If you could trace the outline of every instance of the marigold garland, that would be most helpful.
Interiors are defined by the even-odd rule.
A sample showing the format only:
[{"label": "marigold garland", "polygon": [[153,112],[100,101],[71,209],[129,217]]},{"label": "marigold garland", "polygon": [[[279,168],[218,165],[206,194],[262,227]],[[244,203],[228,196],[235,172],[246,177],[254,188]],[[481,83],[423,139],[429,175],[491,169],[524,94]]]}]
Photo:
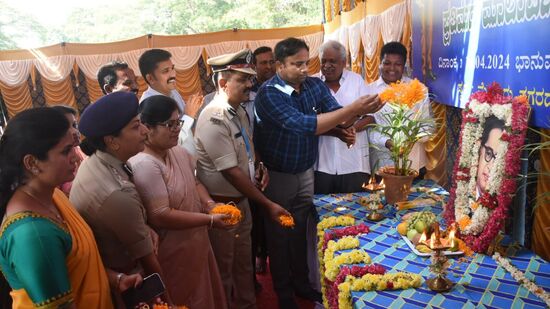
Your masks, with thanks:
[{"label": "marigold garland", "polygon": [[242,215],[240,210],[236,207],[230,204],[226,204],[222,205],[218,205],[213,208],[210,212],[212,214],[227,214],[231,216],[223,220],[226,223],[232,225],[239,223],[242,218]]},{"label": "marigold garland", "polygon": [[332,240],[328,241],[327,247],[324,251],[323,259],[326,266],[332,261],[334,257],[334,253],[341,250],[352,249],[359,247],[359,239],[355,237],[351,236],[346,236],[336,241]]},{"label": "marigold garland", "polygon": [[327,290],[327,296],[329,308],[335,309],[339,308],[339,304],[338,300],[339,294],[339,290],[338,286],[346,280],[347,276],[359,277],[359,278],[367,274],[375,274],[382,275],[386,273],[386,269],[382,265],[376,264],[360,266],[359,265],[347,266],[341,267],[340,272],[334,282],[330,282],[327,280],[329,287]]},{"label": "marigold garland", "polygon": [[[324,250],[328,241],[328,239],[325,243],[325,230],[338,226],[347,227],[354,225],[355,221],[354,217],[346,216],[334,216],[325,218],[320,221],[317,226],[317,235],[318,239],[317,248],[319,263],[319,274],[323,275],[325,271],[324,258]],[[321,290],[323,297],[323,302],[327,308],[328,306],[328,302],[326,298],[326,287],[325,280],[321,279]]]},{"label": "marigold garland", "polygon": [[351,291],[379,291],[388,289],[393,290],[413,288],[417,288],[421,286],[422,282],[422,277],[419,275],[410,273],[400,272],[398,273],[391,273],[382,275],[374,274],[366,274],[360,278],[356,278],[352,276],[347,276],[345,281],[338,286],[339,291],[338,298],[339,308],[352,308],[351,299]]},{"label": "marigold garland", "polygon": [[[515,192],[516,183],[515,179],[518,175],[520,166],[519,162],[521,147],[523,145],[527,127],[528,105],[524,96],[514,98],[504,95],[502,89],[497,83],[493,83],[485,92],[477,92],[472,95],[469,102],[463,112],[463,120],[454,172],[455,177],[448,202],[445,207],[443,216],[448,226],[456,221],[459,226],[459,238],[463,239],[467,245],[476,252],[484,252],[501,229],[513,196]],[[492,115],[505,122],[505,128],[496,151],[497,155],[490,173],[487,185],[487,192],[476,199],[476,180],[481,136],[485,119]]]},{"label": "marigold garland", "polygon": [[339,273],[340,267],[343,264],[355,264],[359,263],[370,264],[371,260],[370,256],[364,251],[355,249],[349,252],[345,252],[335,257],[331,260],[325,262],[326,269],[324,273],[326,278],[331,281],[334,281]]}]

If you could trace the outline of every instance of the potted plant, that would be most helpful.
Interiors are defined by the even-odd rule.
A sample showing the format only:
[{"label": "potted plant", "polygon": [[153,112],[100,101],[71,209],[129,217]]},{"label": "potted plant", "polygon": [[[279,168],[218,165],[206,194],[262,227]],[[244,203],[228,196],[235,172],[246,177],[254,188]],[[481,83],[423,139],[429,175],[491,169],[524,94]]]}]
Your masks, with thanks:
[{"label": "potted plant", "polygon": [[375,130],[388,137],[391,141],[390,148],[390,156],[395,165],[391,166],[383,166],[378,172],[384,180],[386,202],[390,204],[406,200],[414,178],[418,175],[418,171],[411,169],[411,162],[409,156],[416,142],[425,137],[431,135],[434,122],[430,116],[430,102],[427,87],[416,79],[408,83],[393,83],[380,94],[380,99],[391,108],[391,112],[382,112],[383,123],[373,125]]}]

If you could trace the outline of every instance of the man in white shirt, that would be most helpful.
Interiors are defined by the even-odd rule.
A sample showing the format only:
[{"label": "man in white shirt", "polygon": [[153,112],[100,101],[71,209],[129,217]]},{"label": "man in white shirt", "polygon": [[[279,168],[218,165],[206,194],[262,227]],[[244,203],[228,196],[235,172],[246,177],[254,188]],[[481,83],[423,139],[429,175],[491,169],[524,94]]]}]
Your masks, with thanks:
[{"label": "man in white shirt", "polygon": [[184,114],[182,118],[184,122],[179,135],[179,145],[186,149],[195,159],[197,157],[192,130],[191,129],[198,111],[202,103],[202,96],[193,96],[187,105],[179,93],[176,88],[176,74],[175,67],[171,59],[172,56],[170,52],[160,49],[152,49],[143,53],[139,59],[139,66],[141,74],[148,85],[148,89],[141,95],[140,102],[151,96],[158,95],[163,95],[168,96],[175,100],[179,108]]},{"label": "man in white shirt", "polygon": [[[366,126],[373,121],[372,116],[358,121],[352,126],[348,128],[339,128],[333,129],[342,131],[350,139],[345,141],[335,136],[319,136],[319,156],[315,166],[314,190],[316,194],[344,193],[361,191],[363,183],[367,181],[370,175],[369,148]],[[320,48],[321,72],[320,78],[324,81],[339,104],[343,106],[349,105],[358,98],[368,93],[366,84],[361,76],[346,69],[346,48],[337,41],[327,41]]]},{"label": "man in white shirt", "polygon": [[[371,83],[367,86],[369,94],[379,94],[391,84],[400,81],[406,83],[412,80],[406,76],[403,76],[407,55],[407,51],[405,46],[398,42],[389,42],[382,47],[381,54],[380,75],[379,79]],[[370,148],[370,166],[374,172],[384,166],[393,166],[394,164],[390,157],[390,152],[389,150],[392,146],[392,140],[386,135],[380,133],[372,128],[368,128],[369,141],[372,146]],[[425,173],[426,157],[426,153],[424,147],[425,140],[421,140],[415,144],[409,156],[412,163],[411,168],[419,171],[419,178],[423,178]],[[379,124],[388,124],[383,115],[389,113],[393,113],[393,109],[389,105],[385,105],[383,108],[374,114],[375,122]]]}]

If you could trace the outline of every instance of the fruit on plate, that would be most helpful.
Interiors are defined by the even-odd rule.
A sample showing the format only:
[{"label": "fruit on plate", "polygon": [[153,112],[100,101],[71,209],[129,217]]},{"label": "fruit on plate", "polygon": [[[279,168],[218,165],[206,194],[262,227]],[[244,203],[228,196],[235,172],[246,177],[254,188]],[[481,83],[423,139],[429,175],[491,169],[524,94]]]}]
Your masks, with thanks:
[{"label": "fruit on plate", "polygon": [[408,226],[407,222],[402,222],[397,226],[397,230],[400,235],[406,236],[408,231]]},{"label": "fruit on plate", "polygon": [[421,244],[418,244],[416,247],[417,250],[422,253],[430,253],[433,251],[425,245]]},{"label": "fruit on plate", "polygon": [[416,246],[419,242],[421,237],[421,235],[422,234],[418,233],[412,238],[411,242],[414,243],[412,244]]},{"label": "fruit on plate", "polygon": [[403,222],[407,222],[409,231],[414,229],[419,233],[425,232],[429,234],[431,225],[436,222],[436,215],[429,211],[421,211],[419,212],[414,212],[403,216]]},{"label": "fruit on plate", "polygon": [[416,234],[417,236],[418,232],[414,229],[412,229],[408,231],[407,234],[407,238],[412,241]]},{"label": "fruit on plate", "polygon": [[418,233],[423,233],[427,228],[426,223],[424,221],[420,220],[415,223],[415,228]]}]

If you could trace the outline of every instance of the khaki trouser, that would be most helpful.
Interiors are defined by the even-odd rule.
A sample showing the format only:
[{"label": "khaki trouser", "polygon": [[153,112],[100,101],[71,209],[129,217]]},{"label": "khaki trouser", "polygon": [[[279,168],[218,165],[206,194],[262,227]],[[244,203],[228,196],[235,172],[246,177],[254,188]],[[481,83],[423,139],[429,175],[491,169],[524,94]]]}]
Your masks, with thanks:
[{"label": "khaki trouser", "polygon": [[251,237],[252,219],[248,199],[244,199],[236,205],[241,211],[243,217],[240,223],[234,228],[230,230],[212,229],[209,232],[210,240],[214,253],[226,295],[229,308],[241,309],[256,308],[256,301],[254,284],[253,279],[253,270],[251,262]]}]

